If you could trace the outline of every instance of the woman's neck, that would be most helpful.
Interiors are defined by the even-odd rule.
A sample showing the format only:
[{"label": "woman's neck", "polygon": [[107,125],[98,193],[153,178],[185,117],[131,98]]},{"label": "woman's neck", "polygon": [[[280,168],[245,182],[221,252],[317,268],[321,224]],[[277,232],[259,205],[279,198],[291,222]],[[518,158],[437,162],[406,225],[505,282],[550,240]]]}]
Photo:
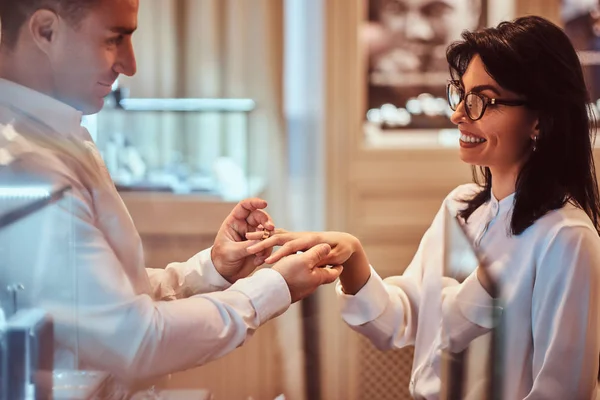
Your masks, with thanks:
[{"label": "woman's neck", "polygon": [[515,192],[516,188],[516,183],[518,176],[519,170],[498,171],[498,170],[491,168],[492,182],[492,193],[495,198],[499,201],[509,196]]}]

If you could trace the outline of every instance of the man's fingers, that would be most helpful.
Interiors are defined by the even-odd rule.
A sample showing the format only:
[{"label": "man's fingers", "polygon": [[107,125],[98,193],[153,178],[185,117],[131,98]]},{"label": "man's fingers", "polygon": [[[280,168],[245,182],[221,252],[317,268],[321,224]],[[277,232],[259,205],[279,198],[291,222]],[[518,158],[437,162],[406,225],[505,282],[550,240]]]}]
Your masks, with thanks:
[{"label": "man's fingers", "polygon": [[274,225],[272,220],[268,213],[262,210],[252,210],[245,219],[248,224],[249,225],[255,228],[262,227],[268,230],[274,230]]},{"label": "man's fingers", "polygon": [[317,268],[312,271],[318,273],[321,279],[321,284],[329,284],[335,282],[338,278],[343,270],[343,266],[337,266],[330,268]]},{"label": "man's fingers", "polygon": [[233,218],[243,220],[247,218],[250,214],[253,211],[266,208],[268,203],[264,200],[257,198],[249,198],[239,202],[233,209],[230,214]]},{"label": "man's fingers", "polygon": [[315,246],[314,246],[309,249],[300,256],[305,259],[307,264],[311,269],[315,266],[330,253],[331,247],[327,244],[320,244]]}]

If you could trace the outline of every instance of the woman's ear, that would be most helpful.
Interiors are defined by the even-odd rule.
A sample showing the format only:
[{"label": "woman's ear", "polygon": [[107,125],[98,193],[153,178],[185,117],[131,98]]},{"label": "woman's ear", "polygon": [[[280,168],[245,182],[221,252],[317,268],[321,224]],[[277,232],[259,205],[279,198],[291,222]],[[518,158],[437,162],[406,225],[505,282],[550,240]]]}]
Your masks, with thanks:
[{"label": "woman's ear", "polygon": [[534,118],[532,126],[531,139],[536,138],[540,135],[541,129],[541,119],[539,115]]},{"label": "woman's ear", "polygon": [[533,130],[532,139],[535,137],[536,139],[539,136],[540,132],[539,122],[536,122],[536,123]]}]

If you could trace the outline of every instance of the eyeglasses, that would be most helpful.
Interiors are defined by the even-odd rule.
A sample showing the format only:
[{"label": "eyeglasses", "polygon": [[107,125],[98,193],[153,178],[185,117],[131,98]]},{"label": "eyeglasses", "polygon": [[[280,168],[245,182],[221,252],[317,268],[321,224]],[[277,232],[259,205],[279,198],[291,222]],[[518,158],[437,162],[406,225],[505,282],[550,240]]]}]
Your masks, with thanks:
[{"label": "eyeglasses", "polygon": [[450,107],[454,112],[463,100],[465,101],[464,107],[467,115],[473,122],[481,119],[485,112],[486,108],[490,105],[522,106],[527,104],[527,102],[522,100],[505,100],[488,97],[479,93],[473,92],[465,93],[458,81],[452,80],[447,84],[447,99]]}]

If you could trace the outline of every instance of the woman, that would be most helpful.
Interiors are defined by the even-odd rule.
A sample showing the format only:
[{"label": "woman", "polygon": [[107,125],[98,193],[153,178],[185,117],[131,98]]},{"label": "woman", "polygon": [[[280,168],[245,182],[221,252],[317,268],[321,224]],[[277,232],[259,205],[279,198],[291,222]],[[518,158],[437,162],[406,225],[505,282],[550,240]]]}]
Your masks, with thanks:
[{"label": "woman", "polygon": [[[492,328],[489,293],[494,282],[501,287],[505,332],[505,365],[502,384],[503,398],[511,399],[591,399],[597,387],[600,333],[598,313],[600,276],[599,199],[593,159],[587,94],[579,60],[569,40],[558,27],[540,17],[525,17],[480,31],[462,33],[463,40],[450,46],[447,53],[452,79],[448,86],[448,99],[454,113],[451,118],[460,131],[460,158],[482,172],[476,184],[460,186],[450,193],[422,240],[415,256],[403,275],[382,280],[370,266],[358,239],[343,233],[280,233],[250,248],[250,252],[257,252],[274,245],[285,245],[265,261],[271,263],[286,255],[322,242],[329,243],[334,248],[325,263],[344,266],[337,289],[344,320],[355,330],[365,335],[381,350],[415,345],[411,390],[416,398],[434,399],[440,396],[440,349],[449,345],[451,351],[458,351]],[[441,300],[438,291],[430,289],[440,277],[443,241],[443,220],[446,207],[457,214],[473,243],[489,262],[486,271],[479,267],[461,283],[445,278]],[[440,340],[442,324],[448,340]]]}]

